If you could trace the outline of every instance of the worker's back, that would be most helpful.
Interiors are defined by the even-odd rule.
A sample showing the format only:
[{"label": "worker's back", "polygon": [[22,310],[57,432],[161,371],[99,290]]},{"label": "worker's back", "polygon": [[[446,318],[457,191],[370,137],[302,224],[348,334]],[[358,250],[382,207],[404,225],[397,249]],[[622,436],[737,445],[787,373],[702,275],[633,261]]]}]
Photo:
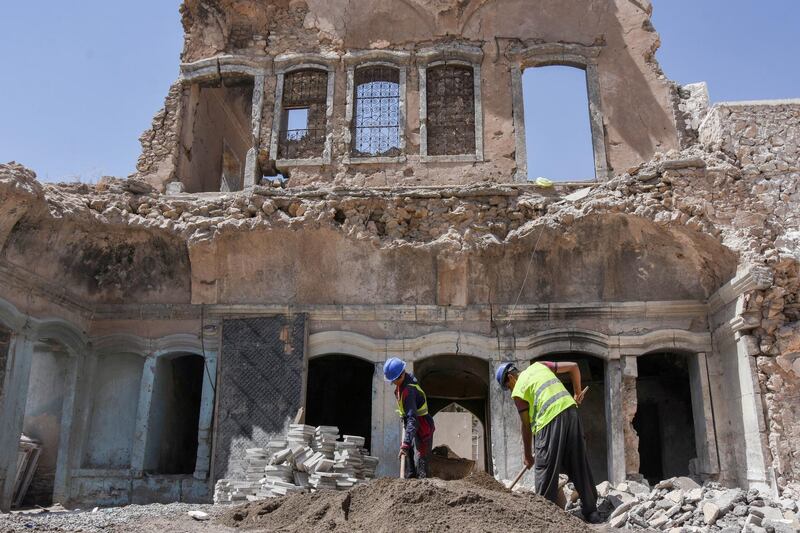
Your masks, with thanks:
[{"label": "worker's back", "polygon": [[560,380],[548,367],[540,363],[536,362],[520,373],[512,393],[512,397],[525,400],[529,405],[530,422],[532,431],[536,434],[559,414],[570,407],[575,406],[576,402]]}]

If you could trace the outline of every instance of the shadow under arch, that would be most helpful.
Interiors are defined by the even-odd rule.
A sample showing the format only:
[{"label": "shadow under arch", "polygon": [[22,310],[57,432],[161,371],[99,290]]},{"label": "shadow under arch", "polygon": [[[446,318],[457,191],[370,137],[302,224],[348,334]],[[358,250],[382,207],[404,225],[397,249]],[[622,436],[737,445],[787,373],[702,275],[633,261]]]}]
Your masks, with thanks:
[{"label": "shadow under arch", "polygon": [[322,355],[317,355],[309,359],[306,392],[306,424],[313,426],[325,425],[338,427],[341,435],[352,435],[365,437],[365,448],[371,450],[373,383],[375,364],[365,358],[343,353],[329,353]]},{"label": "shadow under arch", "polygon": [[638,437],[639,473],[652,482],[671,477],[692,475],[693,463],[699,459],[698,454],[695,413],[693,403],[692,381],[700,381],[692,378],[693,368],[689,360],[694,354],[688,350],[674,349],[650,350],[637,358],[636,411],[632,424]]},{"label": "shadow under arch", "polygon": [[[531,363],[544,361],[561,362],[576,362],[580,368],[582,387],[590,387],[579,409],[580,416],[584,432],[589,462],[592,473],[596,481],[609,479],[608,456],[608,430],[605,397],[606,382],[605,378],[607,362],[596,353],[577,351],[559,351],[546,354],[533,359]],[[558,374],[567,389],[574,395],[569,374]]]},{"label": "shadow under arch", "polygon": [[415,361],[413,367],[414,373],[427,396],[429,412],[432,416],[451,404],[456,403],[472,413],[482,424],[484,431],[484,466],[487,472],[492,472],[490,445],[491,441],[489,386],[491,367],[489,361],[474,356],[445,354],[431,356]]}]

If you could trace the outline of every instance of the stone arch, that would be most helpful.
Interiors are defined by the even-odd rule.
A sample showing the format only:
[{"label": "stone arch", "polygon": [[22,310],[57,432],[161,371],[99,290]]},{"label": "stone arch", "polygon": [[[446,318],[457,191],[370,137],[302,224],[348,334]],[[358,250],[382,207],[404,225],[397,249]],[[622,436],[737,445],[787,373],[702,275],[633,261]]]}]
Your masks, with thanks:
[{"label": "stone arch", "polygon": [[135,354],[144,358],[148,355],[151,345],[149,340],[139,336],[130,334],[113,334],[92,339],[92,344],[93,352],[97,355],[104,355],[114,353],[122,353]]},{"label": "stone arch", "polygon": [[641,356],[649,353],[669,351],[687,354],[707,353],[712,351],[712,338],[710,332],[694,332],[677,329],[664,329],[655,331],[639,336],[623,336],[619,338],[619,350],[626,355]]},{"label": "stone arch", "polygon": [[4,299],[0,298],[0,326],[4,326],[13,332],[21,330],[30,319],[30,317],[22,313],[12,304]]},{"label": "stone arch", "polygon": [[580,353],[608,361],[609,355],[610,339],[608,335],[588,329],[567,328],[565,329],[554,329],[541,332],[531,336],[522,338],[518,343],[518,348],[521,344],[523,351],[523,356],[517,359],[536,359],[547,353]]},{"label": "stone arch", "polygon": [[413,365],[413,372],[427,396],[429,413],[433,416],[452,403],[456,403],[474,415],[483,427],[484,467],[485,471],[492,471],[490,450],[491,436],[491,408],[490,397],[491,393],[492,367],[491,360],[483,357],[478,357],[464,353],[441,352],[437,354],[415,359]]},{"label": "stone arch", "polygon": [[36,332],[38,339],[51,339],[63,345],[72,357],[76,357],[85,353],[89,344],[89,340],[82,331],[69,322],[59,319],[50,319],[39,322]]},{"label": "stone arch", "polygon": [[374,363],[380,363],[386,360],[386,343],[357,333],[342,331],[328,331],[311,334],[308,341],[308,355],[309,359],[340,353],[355,357]]}]

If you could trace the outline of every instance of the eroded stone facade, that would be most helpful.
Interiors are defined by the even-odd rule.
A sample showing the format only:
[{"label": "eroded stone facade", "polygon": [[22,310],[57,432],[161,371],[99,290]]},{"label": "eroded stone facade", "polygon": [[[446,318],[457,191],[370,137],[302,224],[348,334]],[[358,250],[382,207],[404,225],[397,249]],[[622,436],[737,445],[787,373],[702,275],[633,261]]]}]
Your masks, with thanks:
[{"label": "eroded stone facade", "polygon": [[[375,364],[371,396],[372,453],[381,457],[384,475],[393,472],[399,433],[391,395],[381,380],[382,361],[398,354],[421,372],[452,372],[452,356],[470,371],[471,398],[482,397],[479,417],[486,427],[486,466],[500,477],[512,477],[521,464],[516,413],[489,376],[496,362],[558,355],[592,357],[604,363],[591,408],[599,412],[596,475],[616,481],[642,474],[640,410],[637,360],[659,352],[686,356],[695,447],[681,468],[698,477],[799,496],[800,276],[800,101],[709,104],[704,86],[677,87],[666,79],[653,58],[659,43],[646,2],[549,1],[532,17],[529,2],[371,1],[355,8],[353,1],[188,1],[181,7],[186,35],[181,77],[143,138],[137,175],[90,185],[41,185],[31,171],[15,164],[0,165],[0,322],[11,333],[0,396],[0,422],[14,430],[0,435],[0,504],[9,506],[17,437],[29,419],[25,408],[39,355],[56,345],[66,369],[57,440],[57,469],[52,475],[54,500],[110,503],[209,499],[212,482],[235,469],[236,451],[270,437],[263,427],[241,427],[241,434],[219,435],[220,420],[240,420],[243,415],[216,395],[227,388],[224,350],[225,321],[267,316],[306,328],[273,336],[266,345],[272,357],[301,355],[303,372],[316,359],[339,353]],[[579,66],[588,72],[598,180],[543,188],[524,181],[520,136],[520,70],[546,64]],[[439,161],[424,139],[428,70],[444,60],[472,70],[474,108],[475,152]],[[376,62],[396,70],[403,151],[357,162],[352,149],[353,85],[358,67]],[[199,422],[181,433],[197,432],[194,469],[166,474],[155,443],[176,439],[155,412],[179,409],[159,393],[176,360],[193,354],[204,360],[197,392]],[[326,141],[318,157],[280,161],[274,136],[286,130],[281,90],[286,75],[310,67],[325,81],[325,106],[319,93],[315,117],[326,116]],[[210,152],[195,142],[199,130],[225,135],[216,161],[197,163]],[[241,191],[223,192],[195,185],[223,177],[241,171]],[[98,405],[91,391],[119,387],[120,404]],[[111,439],[104,424],[113,419],[126,427]],[[222,117],[219,131],[199,122],[212,115]],[[284,368],[256,368],[278,381]]]}]

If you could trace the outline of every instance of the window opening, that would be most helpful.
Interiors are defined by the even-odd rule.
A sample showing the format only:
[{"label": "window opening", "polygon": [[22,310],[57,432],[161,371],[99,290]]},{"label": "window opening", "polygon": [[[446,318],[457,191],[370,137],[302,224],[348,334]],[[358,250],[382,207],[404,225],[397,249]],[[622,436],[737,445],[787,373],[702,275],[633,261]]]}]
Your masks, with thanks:
[{"label": "window opening", "polygon": [[474,72],[472,67],[448,64],[427,68],[426,100],[427,104],[427,151],[429,156],[474,154],[476,149],[475,129]]},{"label": "window opening", "polygon": [[377,66],[358,69],[355,73],[355,116],[353,126],[353,136],[354,140],[352,155],[356,157],[395,157],[401,154],[400,93],[399,72],[396,68]]},{"label": "window opening", "polygon": [[562,66],[548,66],[527,69],[523,74],[523,90],[528,179],[533,180],[542,177],[555,181],[583,181],[595,179],[596,174],[589,108],[586,75],[585,71],[579,68]]},{"label": "window opening", "polygon": [[226,79],[219,83],[196,85],[185,93],[186,107],[184,112],[181,139],[182,146],[179,167],[179,177],[187,193],[239,191],[244,187],[244,163],[248,152],[253,146],[251,130],[254,83],[253,78],[242,79]]},{"label": "window opening", "polygon": [[302,70],[285,74],[282,104],[283,109],[282,124],[278,147],[278,159],[304,159],[322,156],[325,144],[327,120],[328,72],[316,70]]}]

